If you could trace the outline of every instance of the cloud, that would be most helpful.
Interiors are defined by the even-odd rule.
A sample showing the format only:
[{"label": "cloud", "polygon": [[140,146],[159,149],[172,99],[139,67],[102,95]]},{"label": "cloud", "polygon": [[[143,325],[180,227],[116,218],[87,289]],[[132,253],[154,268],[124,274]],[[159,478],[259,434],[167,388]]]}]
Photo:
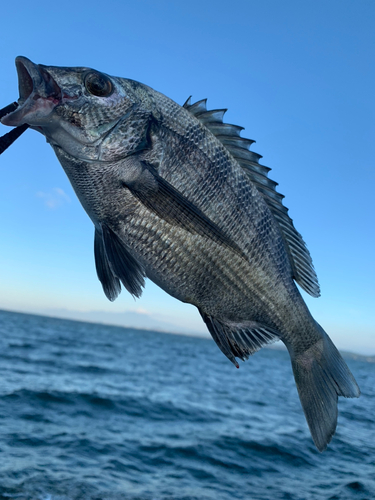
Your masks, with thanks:
[{"label": "cloud", "polygon": [[60,206],[71,201],[68,195],[64,191],[63,189],[59,188],[53,188],[52,190],[46,193],[41,191],[37,192],[36,196],[44,200],[44,204],[50,209],[55,209]]}]

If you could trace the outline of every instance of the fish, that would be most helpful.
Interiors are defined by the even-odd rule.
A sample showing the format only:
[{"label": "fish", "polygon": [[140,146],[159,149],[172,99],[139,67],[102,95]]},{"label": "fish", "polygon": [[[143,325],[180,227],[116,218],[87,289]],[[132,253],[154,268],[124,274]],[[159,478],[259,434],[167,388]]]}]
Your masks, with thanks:
[{"label": "fish", "polygon": [[331,440],[337,426],[338,396],[349,398],[360,396],[360,390],[352,374],[330,338],[309,312],[297,285],[315,298],[321,294],[310,254],[302,237],[296,229],[274,181],[268,175],[270,169],[259,162],[261,156],[249,149],[254,141],[241,137],[242,127],[223,122],[226,109],[207,110],[206,99],[193,103],[190,98],[181,106],[161,93],[138,81],[114,76],[86,67],[63,67],[40,65],[20,56],[15,61],[19,83],[19,100],[2,115],[1,124],[14,127],[28,127],[43,134],[53,149],[81,203],[94,225],[94,253],[97,276],[109,301],[115,300],[123,287],[135,298],[140,297],[147,277],[177,300],[196,306],[213,339],[227,358],[236,366],[266,345],[281,339],[288,350],[299,397],[316,448],[323,452]]}]

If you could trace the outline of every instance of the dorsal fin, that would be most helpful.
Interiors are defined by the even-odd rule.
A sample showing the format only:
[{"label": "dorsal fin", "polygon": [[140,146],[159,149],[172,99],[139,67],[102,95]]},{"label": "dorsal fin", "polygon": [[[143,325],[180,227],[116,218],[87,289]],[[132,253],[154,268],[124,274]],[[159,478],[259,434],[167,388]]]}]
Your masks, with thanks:
[{"label": "dorsal fin", "polygon": [[226,148],[244,170],[263,197],[278,222],[288,250],[293,271],[293,276],[296,281],[306,292],[315,297],[320,295],[319,285],[310,254],[302,237],[295,228],[292,220],[288,214],[288,210],[282,203],[284,196],[276,191],[277,183],[268,177],[269,168],[259,163],[261,155],[249,150],[251,144],[256,141],[240,137],[242,127],[230,124],[224,123],[222,119],[227,109],[207,110],[206,105],[206,98],[192,104],[190,96],[183,106],[211,131]]}]

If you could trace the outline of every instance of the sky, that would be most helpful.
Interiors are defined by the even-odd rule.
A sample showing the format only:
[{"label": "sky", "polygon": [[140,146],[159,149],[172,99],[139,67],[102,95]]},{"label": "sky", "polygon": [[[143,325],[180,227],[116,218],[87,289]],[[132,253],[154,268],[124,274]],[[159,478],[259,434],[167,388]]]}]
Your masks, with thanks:
[{"label": "sky", "polygon": [[[14,58],[22,54],[37,63],[60,66],[89,66],[109,74],[138,80],[156,89],[182,105],[191,94],[194,100],[208,98],[208,108],[229,108],[224,121],[245,127],[242,136],[257,140],[251,149],[264,156],[261,162],[271,168],[270,178],[277,181],[290,215],[310,250],[321,287],[321,298],[314,299],[302,293],[314,317],[326,330],[339,348],[365,354],[375,354],[375,267],[374,263],[375,107],[374,92],[375,84],[375,3],[371,0],[302,1],[297,0],[171,1],[65,1],[58,4],[43,0],[37,3],[22,0],[2,4],[2,28],[0,34],[1,93],[0,108],[19,98]],[[53,152],[41,134],[28,130],[0,159],[0,207],[2,235],[0,249],[0,308],[12,310],[109,321],[136,326],[202,334],[206,330],[195,308],[172,299],[149,280],[141,299],[135,301],[125,290],[113,304],[105,298],[95,272],[93,253],[93,226],[80,204]],[[0,125],[0,135],[10,130]]]}]

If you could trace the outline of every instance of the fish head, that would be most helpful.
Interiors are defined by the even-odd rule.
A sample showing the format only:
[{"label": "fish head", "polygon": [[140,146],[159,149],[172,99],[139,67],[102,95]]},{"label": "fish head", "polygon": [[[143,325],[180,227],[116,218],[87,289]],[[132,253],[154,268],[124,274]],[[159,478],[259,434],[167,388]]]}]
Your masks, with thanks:
[{"label": "fish head", "polygon": [[15,126],[26,124],[45,135],[48,142],[55,148],[61,148],[67,153],[78,159],[87,160],[97,160],[101,153],[102,144],[115,128],[118,123],[136,104],[138,99],[125,79],[110,76],[104,73],[85,67],[59,67],[36,64],[25,57],[17,57],[15,61],[19,80],[19,97],[17,109],[3,117],[1,121],[4,125]]}]

